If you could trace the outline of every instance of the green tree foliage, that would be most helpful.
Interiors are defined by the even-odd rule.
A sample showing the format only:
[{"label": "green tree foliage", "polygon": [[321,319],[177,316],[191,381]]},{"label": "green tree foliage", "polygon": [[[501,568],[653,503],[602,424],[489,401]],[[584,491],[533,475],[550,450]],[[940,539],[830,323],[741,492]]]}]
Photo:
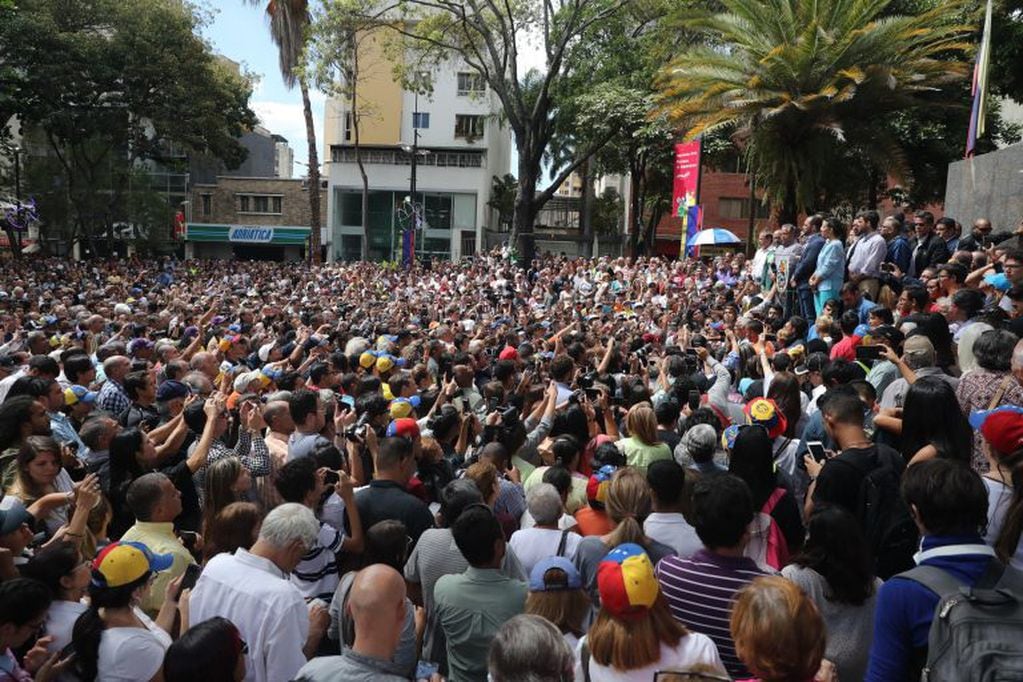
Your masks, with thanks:
[{"label": "green tree foliage", "polygon": [[[129,222],[132,203],[126,196],[137,188],[132,176],[145,164],[159,164],[172,169],[181,159],[172,149],[208,153],[237,168],[247,153],[236,139],[256,122],[247,102],[252,89],[249,80],[215,58],[207,44],[196,33],[201,21],[189,6],[175,0],[20,0],[14,8],[0,6],[0,123],[16,115],[34,158],[28,159],[29,190],[38,193],[49,203],[40,202],[43,221],[53,226],[55,216],[63,216],[69,229],[63,237],[93,241],[100,233],[113,234],[114,224]],[[168,221],[151,229],[166,237],[170,226]]]},{"label": "green tree foliage", "polygon": [[[633,0],[509,0],[502,2],[471,0],[398,0],[388,25],[405,39],[392,51],[405,56],[406,71],[422,71],[430,62],[458,58],[483,77],[490,93],[500,103],[502,123],[510,127],[518,155],[518,184],[511,238],[522,262],[529,262],[535,249],[531,231],[537,214],[565,179],[616,133],[609,125],[588,144],[575,147],[571,162],[565,164],[546,187],[540,187],[543,161],[555,132],[570,125],[574,112],[565,99],[567,93],[579,91],[568,83],[574,76],[594,73],[597,47],[587,39],[595,29],[629,7]],[[522,47],[531,40],[544,54],[544,67],[521,78]]]},{"label": "green tree foliage", "polygon": [[884,123],[887,116],[933,103],[934,92],[961,81],[968,71],[970,27],[960,22],[966,0],[955,0],[916,14],[884,15],[890,0],[723,0],[724,12],[694,17],[687,25],[702,36],[703,42],[686,49],[660,74],[664,110],[693,137],[718,131],[725,132],[747,154],[747,161],[770,200],[779,205],[782,220],[793,220],[798,210],[817,205],[826,178],[842,160],[844,152],[855,148],[878,172],[898,178],[908,176],[909,164],[895,131]]}]

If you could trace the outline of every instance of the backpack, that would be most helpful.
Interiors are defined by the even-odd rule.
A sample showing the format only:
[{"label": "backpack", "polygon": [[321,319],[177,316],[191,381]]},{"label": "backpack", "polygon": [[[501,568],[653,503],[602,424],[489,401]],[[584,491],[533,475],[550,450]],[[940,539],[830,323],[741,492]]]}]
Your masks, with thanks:
[{"label": "backpack", "polygon": [[940,596],[929,632],[926,661],[920,679],[925,682],[978,682],[990,680],[1023,680],[1023,573],[993,559],[980,581],[973,587],[966,586],[948,572],[934,566],[922,565],[898,575],[917,582]]},{"label": "backpack", "polygon": [[856,507],[853,511],[859,520],[875,561],[875,574],[884,580],[913,567],[913,556],[918,548],[918,530],[900,491],[902,469],[900,456],[892,450],[886,453],[875,444],[872,449],[869,462],[871,469],[863,471],[843,457],[836,457],[830,462],[841,462],[860,471],[863,475],[857,495]]},{"label": "backpack", "polygon": [[779,526],[771,514],[778,502],[787,492],[784,488],[779,487],[774,490],[759,512],[750,524],[751,538],[747,546],[745,554],[759,565],[779,570],[789,562],[789,550],[786,539]]}]

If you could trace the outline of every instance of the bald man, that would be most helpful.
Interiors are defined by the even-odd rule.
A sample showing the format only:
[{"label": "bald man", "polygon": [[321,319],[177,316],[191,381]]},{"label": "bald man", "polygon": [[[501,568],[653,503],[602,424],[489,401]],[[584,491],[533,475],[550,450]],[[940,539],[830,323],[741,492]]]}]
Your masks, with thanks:
[{"label": "bald man", "polygon": [[408,682],[399,667],[392,663],[405,620],[405,603],[406,591],[404,579],[395,569],[383,564],[372,564],[358,573],[351,588],[347,607],[355,623],[355,643],[341,655],[313,658],[299,671],[295,682]]}]

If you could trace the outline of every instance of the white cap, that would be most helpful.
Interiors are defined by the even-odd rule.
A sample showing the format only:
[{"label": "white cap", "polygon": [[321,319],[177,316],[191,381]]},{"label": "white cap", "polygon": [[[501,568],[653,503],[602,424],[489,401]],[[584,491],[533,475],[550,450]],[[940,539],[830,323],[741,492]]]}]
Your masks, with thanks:
[{"label": "white cap", "polygon": [[234,390],[240,393],[244,392],[252,382],[260,380],[261,376],[261,372],[257,371],[249,371],[241,374],[234,380]]},{"label": "white cap", "polygon": [[259,348],[257,354],[260,361],[264,363],[268,362],[270,353],[276,345],[276,341],[273,341],[264,345]]}]

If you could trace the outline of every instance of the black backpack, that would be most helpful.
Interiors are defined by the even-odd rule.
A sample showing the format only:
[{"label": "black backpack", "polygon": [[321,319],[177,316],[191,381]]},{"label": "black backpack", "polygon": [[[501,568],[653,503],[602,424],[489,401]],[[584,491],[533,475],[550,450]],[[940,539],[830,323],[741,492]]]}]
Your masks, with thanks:
[{"label": "black backpack", "polygon": [[841,462],[856,469],[863,475],[857,495],[856,507],[852,510],[860,522],[875,561],[875,574],[884,580],[915,565],[912,558],[918,547],[919,538],[918,530],[907,505],[901,496],[900,483],[904,466],[898,453],[888,447],[874,445],[868,461],[869,469],[865,470],[840,456],[831,461]]}]

